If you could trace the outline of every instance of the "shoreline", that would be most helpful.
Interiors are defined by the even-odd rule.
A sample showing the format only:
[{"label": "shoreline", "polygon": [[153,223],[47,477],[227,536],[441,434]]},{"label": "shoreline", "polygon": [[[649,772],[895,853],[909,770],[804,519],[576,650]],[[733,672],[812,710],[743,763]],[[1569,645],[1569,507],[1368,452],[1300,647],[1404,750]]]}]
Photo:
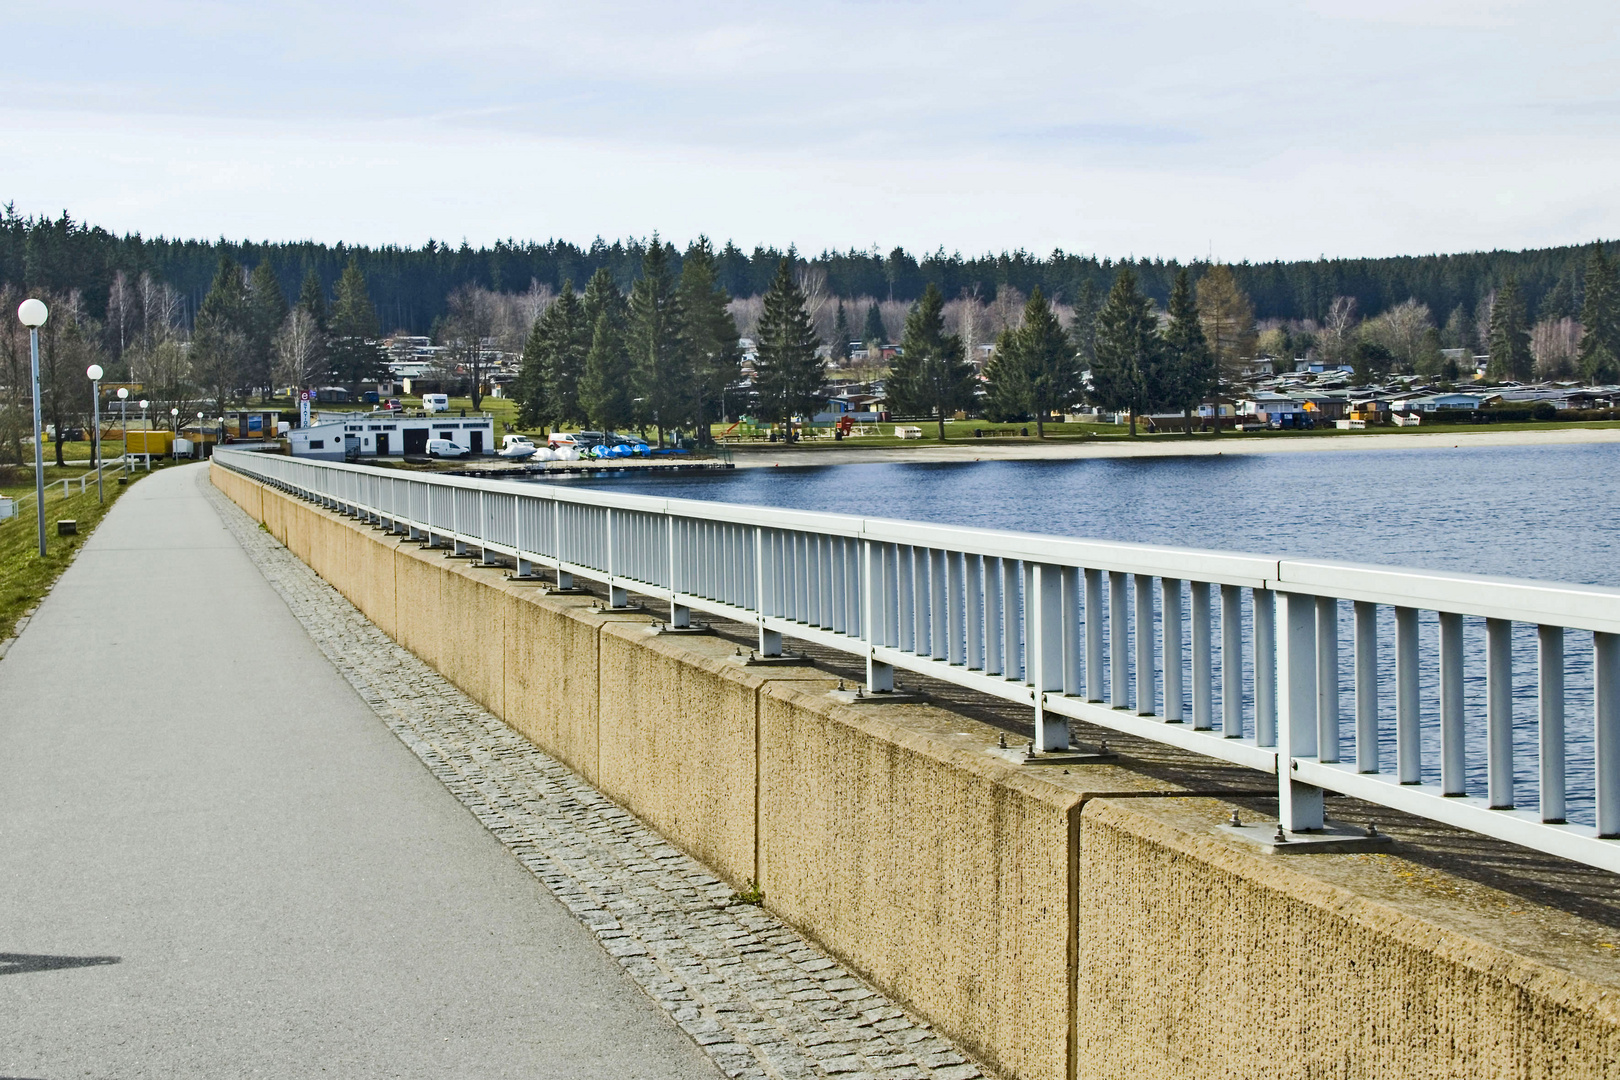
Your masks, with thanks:
[{"label": "shoreline", "polygon": [[1469,449],[1547,445],[1582,445],[1620,443],[1620,429],[1573,428],[1566,431],[1479,432],[1475,431],[1300,437],[1265,437],[1221,436],[1187,440],[1174,436],[1156,436],[1141,442],[1033,442],[1008,445],[969,440],[948,445],[777,450],[733,447],[731,457],[737,468],[788,467],[864,464],[923,464],[992,461],[1113,459],[1121,458],[1361,451],[1401,451],[1450,448]]}]

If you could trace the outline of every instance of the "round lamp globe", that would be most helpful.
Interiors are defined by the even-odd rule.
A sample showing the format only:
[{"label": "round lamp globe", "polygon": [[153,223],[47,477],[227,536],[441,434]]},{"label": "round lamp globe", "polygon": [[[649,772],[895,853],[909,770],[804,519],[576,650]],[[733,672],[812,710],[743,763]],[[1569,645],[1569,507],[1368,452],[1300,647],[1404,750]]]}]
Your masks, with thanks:
[{"label": "round lamp globe", "polygon": [[128,389],[124,387],[120,387],[117,392],[118,398],[122,400],[129,398],[129,393]]},{"label": "round lamp globe", "polygon": [[93,381],[99,381],[102,377],[104,373],[103,369],[100,365],[92,364],[87,368],[86,373],[88,378]]},{"label": "round lamp globe", "polygon": [[24,300],[18,307],[18,316],[23,325],[33,328],[37,328],[45,323],[48,317],[48,308],[42,301],[32,298]]}]

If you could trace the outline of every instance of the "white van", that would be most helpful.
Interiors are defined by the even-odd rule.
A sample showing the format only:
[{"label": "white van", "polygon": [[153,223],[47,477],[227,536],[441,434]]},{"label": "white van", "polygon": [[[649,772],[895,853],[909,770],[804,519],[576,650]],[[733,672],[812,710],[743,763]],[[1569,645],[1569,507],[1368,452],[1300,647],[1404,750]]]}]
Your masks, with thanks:
[{"label": "white van", "polygon": [[461,458],[469,456],[469,450],[448,439],[431,439],[427,441],[426,449],[428,456],[442,458]]},{"label": "white van", "polygon": [[446,412],[449,410],[448,395],[444,394],[424,394],[422,398],[423,410],[428,413]]}]

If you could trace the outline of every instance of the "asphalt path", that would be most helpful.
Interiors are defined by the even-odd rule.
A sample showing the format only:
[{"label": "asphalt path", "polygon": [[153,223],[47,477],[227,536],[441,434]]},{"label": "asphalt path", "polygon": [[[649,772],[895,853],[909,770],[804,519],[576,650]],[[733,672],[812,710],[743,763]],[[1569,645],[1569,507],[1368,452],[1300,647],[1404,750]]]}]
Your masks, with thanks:
[{"label": "asphalt path", "polygon": [[721,1073],[572,918],[404,747],[321,655],[203,498],[201,466],[172,468],[140,480],[114,507],[0,664],[0,1077],[217,1077],[221,1076],[715,1078]]}]

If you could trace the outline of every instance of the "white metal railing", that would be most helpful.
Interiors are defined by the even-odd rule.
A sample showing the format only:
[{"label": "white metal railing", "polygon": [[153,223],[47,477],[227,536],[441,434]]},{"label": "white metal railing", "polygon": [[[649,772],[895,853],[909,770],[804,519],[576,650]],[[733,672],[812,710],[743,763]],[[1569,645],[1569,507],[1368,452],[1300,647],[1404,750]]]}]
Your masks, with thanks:
[{"label": "white metal railing", "polygon": [[684,625],[693,609],[755,625],[761,654],[778,654],[783,634],[865,658],[868,692],[890,691],[897,667],[1032,706],[1037,752],[1067,748],[1069,717],[1277,776],[1282,822],[1292,832],[1322,828],[1324,788],[1620,873],[1620,589],[1108,542],[614,493],[559,486],[413,474],[220,449],[216,463],[323,505],[459,553],[512,559],[521,575],[548,566],[565,587],[577,576],[605,583],[615,607],[632,591],[670,603],[671,624]]}]

